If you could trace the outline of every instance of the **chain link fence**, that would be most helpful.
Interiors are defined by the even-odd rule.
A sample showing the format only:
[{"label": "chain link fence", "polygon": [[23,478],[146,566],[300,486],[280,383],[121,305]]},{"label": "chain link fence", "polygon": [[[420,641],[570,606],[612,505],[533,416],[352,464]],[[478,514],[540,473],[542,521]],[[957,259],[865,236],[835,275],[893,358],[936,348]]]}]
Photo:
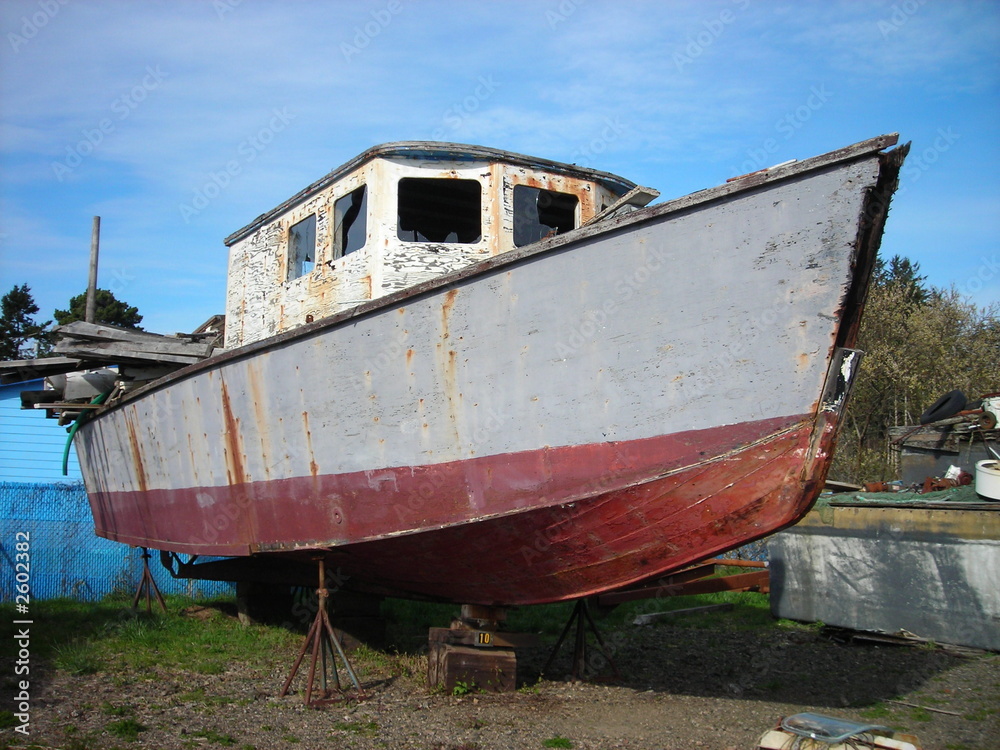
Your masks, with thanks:
[{"label": "chain link fence", "polygon": [[[43,484],[0,482],[0,601],[13,601],[17,581],[16,577],[15,560],[25,560],[15,557],[15,544],[27,538],[30,543],[30,593],[33,600],[67,597],[83,601],[93,601],[111,594],[132,596],[142,577],[142,550],[96,536],[86,492],[81,482]],[[154,554],[149,567],[157,584],[163,594],[183,594],[198,598],[230,594],[233,590],[232,584],[208,581],[174,579],[159,565],[158,556]]]}]

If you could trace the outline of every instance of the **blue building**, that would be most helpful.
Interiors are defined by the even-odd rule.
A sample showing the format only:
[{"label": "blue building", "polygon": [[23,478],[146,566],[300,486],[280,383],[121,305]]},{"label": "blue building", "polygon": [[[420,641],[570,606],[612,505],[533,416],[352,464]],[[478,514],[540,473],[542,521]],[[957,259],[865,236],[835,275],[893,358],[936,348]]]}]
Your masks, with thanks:
[{"label": "blue building", "polygon": [[[67,449],[68,432],[40,410],[21,410],[21,391],[44,389],[44,379],[39,379],[0,385],[0,555],[0,602],[13,600],[16,586],[15,545],[26,533],[30,541],[30,591],[32,600],[66,596],[83,600],[95,600],[113,592],[133,594],[143,574],[140,550],[96,536],[92,517],[75,449],[71,444]],[[216,595],[232,591],[231,585],[214,582],[175,580],[164,571],[154,557],[150,570],[162,592],[195,595]],[[66,474],[62,473],[65,453]]]},{"label": "blue building", "polygon": [[81,475],[75,449],[70,446],[66,474],[62,471],[63,455],[68,436],[66,430],[58,426],[55,420],[46,419],[44,410],[21,410],[20,391],[44,390],[44,379],[38,379],[0,386],[0,482],[48,483],[53,482],[81,482]]}]

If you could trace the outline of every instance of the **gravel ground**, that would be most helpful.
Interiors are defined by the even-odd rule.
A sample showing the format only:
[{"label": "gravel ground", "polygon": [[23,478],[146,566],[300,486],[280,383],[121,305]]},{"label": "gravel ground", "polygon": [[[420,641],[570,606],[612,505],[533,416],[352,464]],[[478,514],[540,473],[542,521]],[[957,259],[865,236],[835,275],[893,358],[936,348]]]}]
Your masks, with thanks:
[{"label": "gravel ground", "polygon": [[[718,627],[696,628],[673,625],[631,627],[606,635],[623,680],[611,680],[606,669],[589,682],[537,678],[548,651],[534,648],[520,652],[519,671],[526,684],[517,693],[452,695],[428,690],[424,681],[426,658],[418,655],[386,656],[370,654],[356,663],[366,696],[317,709],[304,707],[301,692],[278,696],[295,654],[277,654],[263,670],[232,663],[223,674],[159,673],[74,676],[52,669],[35,676],[31,735],[27,739],[7,727],[0,732],[0,747],[119,748],[356,748],[416,748],[432,750],[479,750],[556,747],[589,748],[752,750],[758,737],[785,715],[804,710],[881,723],[918,735],[925,750],[995,750],[1000,747],[1000,654],[956,655],[940,648],[837,643],[813,628],[735,631],[720,614]],[[565,649],[555,672],[569,668]],[[302,691],[302,677],[292,688]]]}]

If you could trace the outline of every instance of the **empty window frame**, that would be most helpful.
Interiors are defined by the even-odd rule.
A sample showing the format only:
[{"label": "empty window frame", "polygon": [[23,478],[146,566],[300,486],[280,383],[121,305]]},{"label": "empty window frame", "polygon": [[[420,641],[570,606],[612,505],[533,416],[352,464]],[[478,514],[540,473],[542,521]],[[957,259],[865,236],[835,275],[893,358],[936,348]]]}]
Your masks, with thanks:
[{"label": "empty window frame", "polygon": [[288,280],[294,279],[309,273],[314,269],[316,257],[316,228],[317,222],[316,215],[313,214],[291,226],[289,230],[288,255]]},{"label": "empty window frame", "polygon": [[524,185],[515,185],[513,192],[514,230],[514,244],[518,247],[526,245],[556,234],[561,234],[569,231],[576,227],[577,208],[579,201],[577,196]]},{"label": "empty window frame", "polygon": [[333,258],[338,258],[360,249],[366,244],[367,236],[367,193],[366,186],[362,186],[336,200],[334,204],[334,221]]},{"label": "empty window frame", "polygon": [[402,178],[398,185],[398,236],[400,240],[414,242],[458,243],[468,244],[479,242],[482,237],[482,188],[477,180],[437,178]]}]

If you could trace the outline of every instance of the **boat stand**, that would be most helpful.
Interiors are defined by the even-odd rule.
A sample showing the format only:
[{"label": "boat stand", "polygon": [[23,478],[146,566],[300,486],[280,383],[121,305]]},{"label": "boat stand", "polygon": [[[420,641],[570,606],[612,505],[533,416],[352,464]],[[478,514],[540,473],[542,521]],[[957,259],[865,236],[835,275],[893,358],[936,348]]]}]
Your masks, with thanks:
[{"label": "boat stand", "polygon": [[146,547],[142,547],[143,573],[139,584],[135,592],[132,603],[132,609],[137,610],[140,599],[145,595],[146,607],[147,613],[151,613],[153,594],[165,614],[167,611],[167,607],[163,598],[151,574],[148,562],[151,556]]},{"label": "boat stand", "polygon": [[606,662],[610,665],[616,679],[621,680],[621,676],[611,654],[608,650],[603,639],[590,614],[587,599],[581,599],[576,602],[574,609],[548,659],[542,671],[542,676],[548,673],[551,666],[570,630],[575,625],[575,638],[571,677],[575,681],[584,678],[587,665],[587,627],[592,632],[596,639],[597,645]]},{"label": "boat stand", "polygon": [[[311,658],[304,696],[304,703],[308,706],[314,707],[338,702],[344,698],[331,699],[332,691],[328,689],[327,676],[328,661],[333,681],[333,691],[342,692],[336,661],[336,655],[340,658],[348,675],[357,691],[363,693],[360,683],[332,626],[328,612],[329,591],[325,585],[325,561],[319,558],[318,565],[319,572],[318,607],[316,615],[292,669],[279,695],[285,697],[307,651],[311,649]],[[314,701],[312,697],[318,660],[321,661],[320,679],[323,697]]]}]

